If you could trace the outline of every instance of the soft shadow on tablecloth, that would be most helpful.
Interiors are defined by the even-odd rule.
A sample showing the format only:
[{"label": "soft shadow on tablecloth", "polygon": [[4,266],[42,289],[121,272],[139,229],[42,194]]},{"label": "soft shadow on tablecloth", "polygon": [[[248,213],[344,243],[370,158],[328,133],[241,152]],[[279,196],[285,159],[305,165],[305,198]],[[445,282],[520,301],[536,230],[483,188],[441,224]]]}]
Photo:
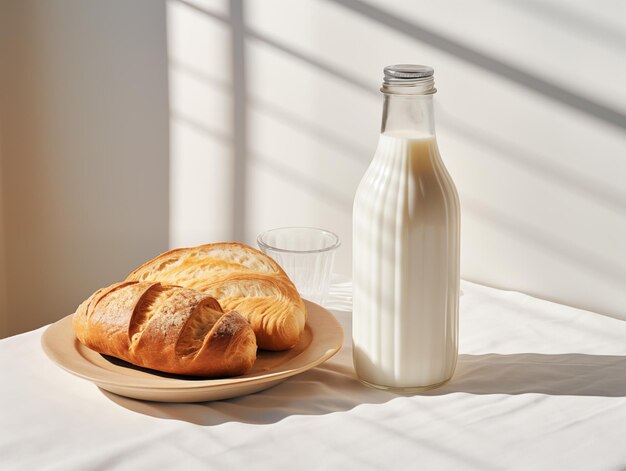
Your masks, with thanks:
[{"label": "soft shadow on tablecloth", "polygon": [[[179,420],[201,425],[215,425],[231,422],[259,424],[272,424],[296,415],[320,415],[348,411],[365,404],[382,404],[404,396],[363,386],[356,378],[348,358],[349,352],[343,349],[335,360],[315,369],[292,378],[281,384],[263,392],[229,400],[190,404],[178,404],[149,402],[126,398],[104,391],[105,396],[122,407],[142,414],[165,419]],[[480,395],[491,394],[506,394],[510,395],[531,393],[553,395],[626,397],[626,357],[579,354],[552,354],[522,353],[510,354],[460,355],[456,372],[452,380],[441,388],[416,395],[426,401],[428,397],[459,393]]]},{"label": "soft shadow on tablecloth", "polygon": [[626,396],[626,356],[580,354],[576,353],[554,354],[520,353],[511,354],[460,355],[455,374],[451,381],[440,388],[423,394],[430,396],[457,393],[484,394],[520,394],[531,393],[555,395],[622,397]]},{"label": "soft shadow on tablecloth", "polygon": [[303,373],[265,391],[233,399],[209,402],[184,404],[151,402],[122,397],[104,390],[99,390],[110,400],[127,409],[158,418],[180,420],[202,425],[215,425],[231,422],[258,424],[267,424],[276,423],[291,416],[302,415],[321,415],[350,410],[363,404],[381,404],[397,398],[396,394],[365,387],[357,380],[350,368],[343,368],[337,364],[330,366],[324,365],[308,372]]}]

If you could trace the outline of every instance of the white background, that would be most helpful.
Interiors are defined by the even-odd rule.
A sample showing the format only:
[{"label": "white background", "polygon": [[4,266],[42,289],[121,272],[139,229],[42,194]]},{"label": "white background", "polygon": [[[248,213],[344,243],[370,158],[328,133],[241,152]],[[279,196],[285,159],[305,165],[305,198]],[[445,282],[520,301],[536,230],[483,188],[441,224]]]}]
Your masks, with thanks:
[{"label": "white background", "polygon": [[344,242],[337,259],[337,272],[351,274],[351,207],[354,191],[375,150],[381,111],[380,82],[384,65],[409,62],[429,64],[436,69],[438,138],[442,155],[458,187],[462,203],[462,277],[626,319],[626,189],[622,183],[626,172],[626,5],[617,1],[584,2],[471,0],[467,1],[333,1],[329,0],[263,1],[86,1],[0,0],[0,226],[0,336],[30,329],[66,315],[94,289],[121,278],[142,261],[170,247],[237,238],[252,243],[259,231],[283,225],[316,225],[336,231]]}]

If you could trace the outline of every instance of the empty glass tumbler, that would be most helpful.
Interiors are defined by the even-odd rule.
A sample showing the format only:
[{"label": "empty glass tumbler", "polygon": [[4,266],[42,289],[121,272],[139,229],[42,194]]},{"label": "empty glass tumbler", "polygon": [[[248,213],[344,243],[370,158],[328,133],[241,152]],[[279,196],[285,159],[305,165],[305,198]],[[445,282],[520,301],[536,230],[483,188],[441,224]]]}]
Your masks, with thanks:
[{"label": "empty glass tumbler", "polygon": [[280,265],[295,284],[300,294],[304,298],[319,304],[323,304],[328,291],[336,249],[341,245],[337,235],[327,230],[307,227],[287,227],[274,229],[261,233],[257,239],[258,246],[263,252],[271,257]]}]

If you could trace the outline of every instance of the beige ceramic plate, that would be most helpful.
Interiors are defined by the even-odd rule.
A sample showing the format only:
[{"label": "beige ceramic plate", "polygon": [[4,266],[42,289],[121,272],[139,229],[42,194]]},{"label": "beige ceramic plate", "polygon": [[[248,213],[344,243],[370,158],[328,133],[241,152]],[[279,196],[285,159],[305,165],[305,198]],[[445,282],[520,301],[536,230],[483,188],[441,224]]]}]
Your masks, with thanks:
[{"label": "beige ceramic plate", "polygon": [[271,387],[292,376],[310,369],[331,358],[341,347],[343,340],[343,331],[339,323],[330,312],[317,304],[304,300],[309,314],[301,341],[292,349],[282,352],[259,351],[253,369],[245,375],[224,379],[200,379],[173,375],[137,367],[117,359],[101,355],[83,346],[75,337],[72,327],[70,315],[51,325],[42,335],[42,347],[50,359],[62,368],[75,375],[91,381],[101,388],[120,395],[145,400],[171,402],[194,402],[224,399],[250,394]]}]

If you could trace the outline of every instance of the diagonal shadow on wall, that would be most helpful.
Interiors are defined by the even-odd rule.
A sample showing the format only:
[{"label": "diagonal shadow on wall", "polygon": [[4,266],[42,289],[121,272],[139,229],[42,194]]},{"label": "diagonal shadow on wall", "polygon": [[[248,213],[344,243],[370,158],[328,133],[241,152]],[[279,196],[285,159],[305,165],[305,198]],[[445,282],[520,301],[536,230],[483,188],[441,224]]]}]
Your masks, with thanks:
[{"label": "diagonal shadow on wall", "polygon": [[[525,156],[531,153],[510,142],[499,139],[456,117],[439,107],[439,113],[442,124],[463,137],[471,140],[478,144],[506,155],[508,159],[530,171],[534,171],[546,177],[556,179],[576,190],[581,189],[588,195],[603,203],[607,204],[622,212],[626,207],[626,201],[621,197],[612,193],[609,189],[591,184],[587,177],[578,176],[568,169],[551,164],[549,160],[537,155],[531,159]],[[339,69],[307,55],[296,49],[242,25],[246,37],[257,40],[271,47],[312,66],[370,95],[379,97],[376,87]],[[276,117],[289,120],[290,123],[302,128],[307,126],[313,127],[312,123],[305,123],[292,115],[288,116],[284,110],[274,108],[248,96],[248,100],[257,105]],[[179,1],[201,12],[227,23],[228,19],[184,1]],[[317,129],[311,129],[314,134],[330,142],[338,141],[323,130]],[[624,126],[626,130],[626,116],[620,114],[624,120]],[[519,71],[524,76],[531,76],[527,72]],[[339,144],[344,148],[346,143],[342,140]],[[348,1],[351,4],[356,3],[363,4],[363,2]],[[406,28],[408,23],[401,20]],[[499,62],[493,59],[488,58],[489,61]],[[346,0],[335,0],[340,3]],[[444,37],[447,42],[453,42]],[[391,16],[384,11],[384,15]]]},{"label": "diagonal shadow on wall", "polygon": [[[423,41],[527,88],[622,129],[626,129],[626,115],[579,96],[512,66],[499,61],[431,31],[403,20],[363,2],[348,0],[326,0],[351,9],[419,41]],[[514,163],[545,178],[551,179],[577,192],[581,191],[600,202],[607,203],[618,211],[623,211],[626,205],[623,197],[593,183],[569,169],[550,163],[533,152],[494,136],[445,112],[441,118],[444,126],[481,146],[498,152]],[[530,239],[575,264],[606,278],[618,278],[623,274],[620,266],[610,260],[603,260],[604,265],[595,259],[594,255],[561,240],[547,233],[537,235],[521,221],[513,221],[475,201],[464,201],[470,205],[470,212],[496,226],[501,231],[525,236],[536,235]],[[365,93],[370,96],[379,96],[376,87],[320,59],[311,56],[291,46],[252,29],[241,21],[240,26],[244,39],[254,39],[277,50]],[[284,121],[303,132],[311,132],[333,145],[333,139],[328,139],[327,130],[320,134],[317,126],[304,120],[294,120],[287,108],[265,109],[267,103],[248,96],[245,86],[238,91],[243,94],[244,106],[252,105],[280,120]],[[316,194],[323,193],[329,199],[336,198],[338,203],[342,203],[342,199],[328,188],[315,184],[307,176],[301,175],[263,158],[255,158],[256,162],[272,172],[296,181]],[[229,18],[182,0],[176,0],[195,10],[230,25]],[[245,117],[245,107],[241,114]],[[349,208],[348,201],[344,207]],[[473,62],[476,57],[478,64]]]},{"label": "diagonal shadow on wall", "polygon": [[586,16],[571,9],[563,8],[567,3],[558,3],[552,4],[543,0],[512,0],[506,3],[523,11],[528,12],[544,20],[548,19],[552,22],[560,25],[576,34],[586,34],[594,39],[603,41],[606,47],[613,48],[622,49],[626,48],[626,31],[614,28],[605,23],[599,22],[589,15]]},{"label": "diagonal shadow on wall", "polygon": [[395,31],[430,45],[463,61],[492,73],[549,98],[622,129],[626,129],[626,114],[597,102],[572,92],[553,83],[538,77],[510,64],[478,51],[423,26],[398,17],[364,2],[357,0],[327,0],[364,16]]}]

